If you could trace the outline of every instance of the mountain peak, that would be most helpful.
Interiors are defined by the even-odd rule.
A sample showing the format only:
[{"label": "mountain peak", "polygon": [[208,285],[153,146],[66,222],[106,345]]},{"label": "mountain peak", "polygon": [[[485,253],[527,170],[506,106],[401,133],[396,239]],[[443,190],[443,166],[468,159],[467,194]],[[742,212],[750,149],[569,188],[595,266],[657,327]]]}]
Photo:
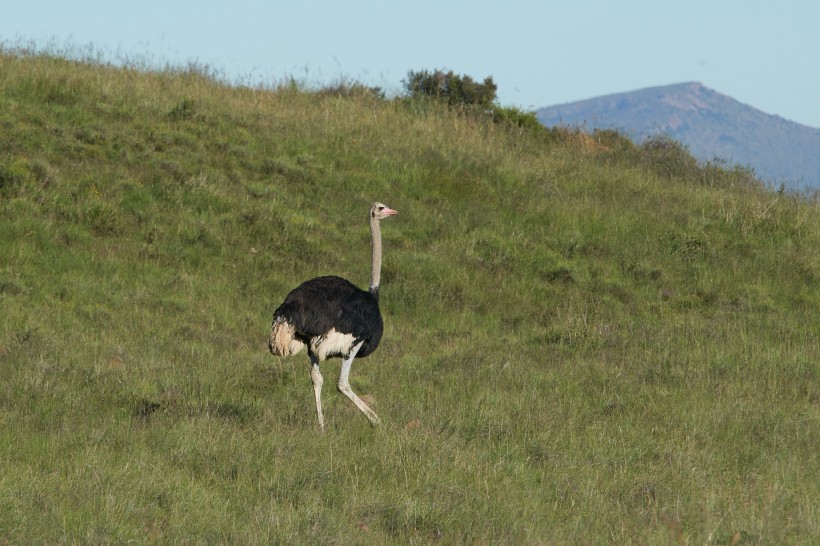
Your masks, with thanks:
[{"label": "mountain peak", "polygon": [[820,188],[820,129],[814,129],[763,112],[707,87],[699,82],[692,81],[614,94],[540,109],[536,111],[537,118],[546,126],[574,126],[590,131],[597,129],[616,129],[640,143],[648,137],[664,134],[685,144],[694,156],[702,160],[724,159],[734,164],[751,167],[759,177],[772,184],[784,184],[791,189]]}]

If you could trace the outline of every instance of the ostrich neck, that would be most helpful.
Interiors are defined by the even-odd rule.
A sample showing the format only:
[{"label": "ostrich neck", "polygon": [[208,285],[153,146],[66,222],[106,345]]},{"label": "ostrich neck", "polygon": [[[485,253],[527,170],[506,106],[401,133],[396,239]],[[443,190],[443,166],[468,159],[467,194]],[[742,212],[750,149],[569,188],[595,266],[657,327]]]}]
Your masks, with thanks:
[{"label": "ostrich neck", "polygon": [[377,297],[379,292],[380,278],[381,263],[382,245],[379,220],[371,216],[370,223],[372,251],[371,272],[371,277],[369,291]]}]

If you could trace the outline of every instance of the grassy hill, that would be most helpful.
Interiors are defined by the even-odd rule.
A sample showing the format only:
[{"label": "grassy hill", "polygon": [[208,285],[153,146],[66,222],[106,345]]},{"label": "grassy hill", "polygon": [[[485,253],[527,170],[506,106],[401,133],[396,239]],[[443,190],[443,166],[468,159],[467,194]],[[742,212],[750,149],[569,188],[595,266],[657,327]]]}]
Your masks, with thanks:
[{"label": "grassy hill", "polygon": [[[290,85],[268,91],[224,86],[195,70],[152,72],[5,52],[0,57],[0,539],[10,543],[549,543],[812,543],[818,540],[818,363],[820,359],[820,204],[766,191],[744,171],[700,166],[673,143],[655,142],[638,148],[616,134],[520,129],[430,103],[382,100],[367,93],[306,92]],[[270,316],[290,288],[311,276],[334,273],[366,286],[369,274],[368,207],[378,199],[402,213],[383,225],[385,259],[381,295],[386,335],[374,356],[354,362],[351,381],[384,421],[376,429],[333,387],[339,361],[324,363],[326,434],[318,432],[305,354],[276,360],[265,350]]]}]

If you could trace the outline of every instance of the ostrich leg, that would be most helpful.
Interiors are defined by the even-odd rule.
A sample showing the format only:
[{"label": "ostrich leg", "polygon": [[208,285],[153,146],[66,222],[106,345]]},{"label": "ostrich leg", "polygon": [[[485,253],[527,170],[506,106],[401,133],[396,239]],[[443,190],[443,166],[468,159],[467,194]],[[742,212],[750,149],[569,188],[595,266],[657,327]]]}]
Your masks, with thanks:
[{"label": "ostrich leg", "polygon": [[357,406],[359,410],[363,412],[373,425],[379,424],[380,420],[376,413],[365,404],[352,390],[349,384],[349,375],[352,363],[356,355],[364,342],[360,342],[353,347],[348,355],[343,361],[339,378],[337,384],[338,390],[347,396]]},{"label": "ostrich leg", "polygon": [[310,363],[310,375],[313,386],[318,417],[319,424],[322,431],[324,431],[324,423],[321,400],[321,393],[323,382],[323,378],[320,372],[318,357],[311,352],[309,353]]}]

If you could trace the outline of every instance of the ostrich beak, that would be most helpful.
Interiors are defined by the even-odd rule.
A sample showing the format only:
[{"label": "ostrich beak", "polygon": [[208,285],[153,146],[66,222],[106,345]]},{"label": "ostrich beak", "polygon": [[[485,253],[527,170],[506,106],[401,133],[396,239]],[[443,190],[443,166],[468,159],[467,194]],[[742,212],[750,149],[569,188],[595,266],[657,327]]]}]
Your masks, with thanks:
[{"label": "ostrich beak", "polygon": [[398,214],[398,211],[395,210],[388,207],[385,207],[381,212],[389,216],[390,215],[394,215]]}]

